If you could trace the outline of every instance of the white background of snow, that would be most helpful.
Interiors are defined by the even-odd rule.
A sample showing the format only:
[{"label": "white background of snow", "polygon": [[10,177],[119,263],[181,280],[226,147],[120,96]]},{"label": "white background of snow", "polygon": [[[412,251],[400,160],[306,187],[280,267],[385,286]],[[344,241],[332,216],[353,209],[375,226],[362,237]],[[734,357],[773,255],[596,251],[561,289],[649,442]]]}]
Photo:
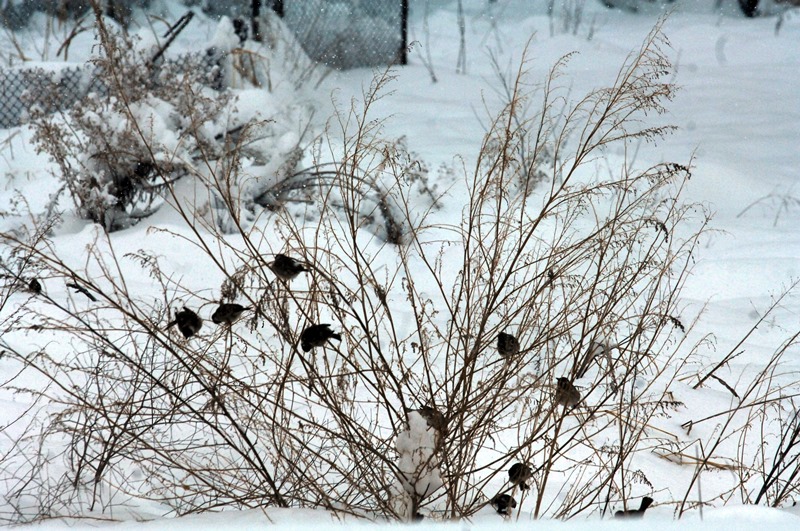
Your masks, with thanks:
[{"label": "white background of snow", "polygon": [[[496,514],[481,515],[470,522],[448,523],[436,523],[424,522],[411,525],[412,529],[425,530],[480,531],[497,529],[500,525],[504,530],[526,529],[566,531],[588,529],[601,531],[619,529],[642,529],[643,525],[652,531],[701,528],[705,531],[750,531],[758,527],[777,530],[796,530],[800,519],[800,511],[789,511],[755,506],[708,509],[702,521],[695,514],[679,521],[647,514],[647,521],[585,520],[573,520],[564,522],[555,520],[539,520],[532,523],[523,516],[518,520],[505,522]],[[306,509],[270,509],[263,512],[258,510],[238,511],[193,515],[167,521],[158,519],[147,522],[97,523],[51,521],[33,526],[44,531],[81,528],[136,530],[164,529],[167,525],[171,531],[215,529],[220,531],[228,529],[244,530],[269,528],[278,531],[298,531],[324,528],[371,529],[389,530],[398,528],[398,524],[372,524],[360,522],[342,522],[324,512]]]},{"label": "white background of snow", "polygon": [[[800,235],[797,230],[800,208],[792,207],[773,224],[776,205],[767,203],[738,216],[750,203],[771,193],[794,194],[800,171],[800,13],[787,15],[779,34],[775,33],[776,18],[745,19],[730,0],[717,12],[713,0],[678,1],[664,29],[674,49],[669,54],[676,66],[675,82],[683,88],[663,119],[681,128],[674,136],[643,149],[639,156],[649,161],[672,160],[685,163],[693,156],[694,174],[689,187],[688,199],[706,202],[716,213],[712,227],[723,231],[708,238],[683,295],[689,315],[710,301],[696,334],[715,333],[719,354],[734,344],[746,328],[753,325],[769,303],[769,295],[798,276],[800,265]],[[658,6],[649,6],[638,14],[612,12],[589,0],[578,35],[550,34],[543,2],[500,0],[493,24],[482,0],[467,1],[467,75],[455,74],[458,39],[454,2],[435,2],[444,7],[430,14],[430,49],[439,83],[433,85],[416,51],[410,55],[410,66],[398,69],[392,97],[382,99],[373,110],[375,116],[392,116],[386,127],[387,137],[407,136],[409,147],[435,168],[439,162],[451,163],[459,153],[469,169],[483,133],[478,117],[485,118],[483,97],[490,107],[497,101],[492,91],[493,77],[484,46],[495,47],[502,61],[515,68],[523,46],[533,34],[531,49],[533,79],[544,74],[561,55],[575,50],[580,53],[568,63],[566,79],[575,95],[610,82],[629,51],[637,49],[659,15]],[[788,529],[798,529],[800,518],[788,512],[755,507],[730,507],[707,510],[701,525],[695,512],[680,523],[672,523],[673,507],[658,505],[647,512],[648,528],[751,529],[757,525]],[[26,144],[29,133],[21,132],[1,155],[3,205],[18,189],[35,205],[46,200],[35,176],[48,169]],[[748,346],[748,352],[727,373],[734,381],[798,326],[798,299],[793,296]],[[232,514],[193,516],[178,521],[119,524],[120,528],[248,528],[264,526],[265,518],[259,510]],[[336,89],[339,102],[359,96],[372,77],[372,71],[359,70],[329,74],[316,96],[317,118],[329,116],[329,93]],[[675,426],[710,409],[723,409],[730,397],[722,388],[713,386],[699,391],[682,390],[687,409],[676,414]],[[332,517],[320,511],[268,509],[267,515],[284,530],[328,526]],[[675,475],[665,462],[652,458],[647,464],[648,477],[675,495],[683,493],[688,475]],[[195,26],[175,48],[193,49],[212,39],[215,27]],[[93,42],[85,33],[71,45],[70,60],[88,58]],[[493,527],[502,522],[491,511],[481,514],[473,524],[457,524],[459,529]],[[412,18],[411,37],[424,43],[419,6]],[[579,528],[587,525],[580,522],[536,522],[537,528]],[[116,236],[119,240],[143,238],[145,225]],[[280,90],[286,106],[309,95]],[[794,350],[786,371],[800,371],[800,358]],[[621,523],[590,520],[592,528],[616,528]],[[47,522],[42,529],[72,527],[77,523]],[[13,415],[20,405],[4,401],[2,411]],[[81,224],[61,228],[62,234],[75,234]],[[594,36],[587,41],[588,25],[594,18]],[[70,237],[66,236],[61,247],[68,248]],[[458,203],[447,206],[458,212]]]}]

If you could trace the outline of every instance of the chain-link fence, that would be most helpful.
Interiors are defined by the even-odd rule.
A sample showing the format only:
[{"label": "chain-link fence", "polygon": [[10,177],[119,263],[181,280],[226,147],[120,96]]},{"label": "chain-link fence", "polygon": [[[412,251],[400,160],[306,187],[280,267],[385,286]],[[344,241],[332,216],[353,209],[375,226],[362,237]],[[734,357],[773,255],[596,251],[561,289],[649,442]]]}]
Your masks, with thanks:
[{"label": "chain-link fence", "polygon": [[[70,107],[86,94],[93,90],[99,90],[103,86],[86,66],[75,65],[54,71],[46,71],[42,69],[23,69],[0,71],[0,92],[3,96],[0,100],[0,128],[13,127],[25,122],[29,111],[34,105],[46,113]],[[58,97],[52,97],[55,91]]]},{"label": "chain-link fence", "polygon": [[[35,13],[40,12],[56,18],[60,20],[75,19],[91,12],[92,0],[0,0],[0,25],[13,30],[24,27]],[[127,26],[135,9],[148,9],[151,4],[151,0],[97,0],[104,13],[121,24]]]},{"label": "chain-link fence", "polygon": [[[279,14],[310,57],[329,66],[342,69],[403,63],[406,45],[406,25],[409,0],[232,0],[225,2],[210,0],[183,0],[187,7],[198,9],[213,17],[225,15],[234,18],[249,19],[255,11],[264,14],[268,9]],[[90,0],[0,0],[0,25],[12,29],[24,26],[35,12],[44,12],[61,19],[86,15],[89,10]],[[150,0],[98,0],[105,14],[126,26],[135,8],[147,10],[152,7]]]},{"label": "chain-link fence", "polygon": [[283,0],[283,18],[288,28],[294,33],[308,55],[313,59],[332,67],[341,69],[403,63],[406,44],[403,27],[407,17],[408,3],[400,0]]},{"label": "chain-link fence", "polygon": [[[66,65],[60,68],[47,70],[43,68],[0,70],[0,92],[3,96],[0,100],[0,128],[14,127],[26,122],[31,109],[47,113],[67,109],[91,92],[104,94],[107,90],[93,65]],[[224,88],[224,81],[222,63],[225,55],[211,48],[209,51],[189,54],[165,61],[162,67],[153,67],[153,80],[158,79],[157,68],[167,68],[177,73],[188,73],[205,84],[217,90]]]},{"label": "chain-link fence", "polygon": [[203,6],[203,11],[210,16],[229,16],[233,18],[249,19],[253,14],[254,9],[262,13],[266,10],[271,10],[282,18],[287,27],[294,33],[298,41],[310,58],[333,68],[343,69],[405,63],[406,27],[410,0],[267,0],[253,2],[253,0],[235,0],[228,2],[206,2]]},{"label": "chain-link fence", "polygon": [[[210,17],[226,15],[238,19],[240,27],[244,21],[252,23],[253,12],[268,15],[260,9],[266,9],[281,17],[305,51],[314,60],[341,69],[405,63],[408,0],[236,0],[228,2],[185,0],[187,4],[202,8]],[[104,90],[92,67],[80,64],[47,71],[40,69],[19,69],[0,71],[0,129],[23,124],[32,105],[49,112],[68,108],[91,91]],[[38,0],[27,2],[20,0],[0,0],[0,21],[8,28],[23,23],[36,9],[65,16],[79,16],[88,10],[88,1]],[[172,60],[179,70],[198,68],[208,73],[222,59],[212,53],[198,53]],[[150,4],[148,0],[105,0],[106,10],[113,8],[116,15],[135,6],[142,8]],[[205,83],[221,88],[222,78],[218,77]],[[61,13],[56,8],[71,8],[75,12]]]}]

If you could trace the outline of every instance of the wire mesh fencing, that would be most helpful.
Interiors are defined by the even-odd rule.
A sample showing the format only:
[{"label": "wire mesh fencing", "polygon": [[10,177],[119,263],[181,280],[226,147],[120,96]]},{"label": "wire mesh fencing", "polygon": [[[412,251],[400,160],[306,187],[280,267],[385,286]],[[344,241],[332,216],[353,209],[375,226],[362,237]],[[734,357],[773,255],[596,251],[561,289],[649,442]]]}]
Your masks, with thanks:
[{"label": "wire mesh fencing", "polygon": [[8,70],[0,71],[0,92],[3,96],[0,100],[0,128],[13,127],[25,123],[31,109],[35,107],[46,113],[68,108],[92,90],[102,90],[102,85],[87,66],[75,65],[55,70],[48,71],[41,68]]},{"label": "wire mesh fencing", "polygon": [[[250,23],[267,14],[279,16],[311,59],[333,68],[344,69],[405,63],[408,0],[233,0],[229,2],[203,2],[202,9],[210,16],[232,16],[241,26],[249,19]],[[47,68],[0,70],[0,129],[24,124],[32,108],[46,112],[67,109],[92,91],[105,91],[95,69],[92,65],[61,65]],[[205,75],[204,83],[217,89],[224,88],[220,54],[212,50],[190,54],[166,61],[179,70],[197,69]],[[0,8],[0,20],[11,30],[9,23],[11,7],[28,17],[36,10],[41,10],[43,2],[26,2],[11,0]],[[108,5],[147,8],[148,0],[115,0]],[[77,16],[83,11],[77,10],[71,16]]]},{"label": "wire mesh fencing", "polygon": [[[0,92],[3,96],[0,100],[0,128],[14,127],[26,123],[32,110],[43,113],[50,113],[68,109],[90,93],[106,94],[107,88],[99,75],[98,68],[90,64],[67,64],[52,68],[20,68],[8,70],[0,70]],[[175,75],[187,73],[204,84],[216,90],[225,88],[223,63],[226,55],[213,48],[206,51],[183,55],[166,60],[161,64],[150,67],[152,71],[151,76],[155,83],[160,78],[159,71],[167,69]]]},{"label": "wire mesh fencing", "polygon": [[283,18],[287,26],[296,36],[302,47],[311,58],[332,67],[342,69],[404,63],[405,43],[404,27],[409,4],[400,0],[371,0],[367,2],[356,0],[283,0]]},{"label": "wire mesh fencing", "polygon": [[210,17],[228,16],[235,19],[251,21],[253,16],[265,15],[269,10],[280,16],[310,58],[333,68],[342,69],[388,65],[404,63],[406,44],[406,27],[410,0],[232,0],[228,2],[205,2],[202,10]]}]

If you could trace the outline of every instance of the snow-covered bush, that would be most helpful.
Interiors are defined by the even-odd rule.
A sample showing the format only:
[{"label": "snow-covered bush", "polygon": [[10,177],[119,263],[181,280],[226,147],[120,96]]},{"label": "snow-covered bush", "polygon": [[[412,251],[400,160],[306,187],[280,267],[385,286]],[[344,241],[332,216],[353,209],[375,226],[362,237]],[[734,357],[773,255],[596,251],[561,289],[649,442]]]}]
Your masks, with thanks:
[{"label": "snow-covered bush", "polygon": [[[213,142],[213,125],[229,103],[230,96],[202,86],[199,82],[206,72],[181,72],[167,66],[160,68],[153,61],[158,49],[123,33],[116,33],[98,16],[98,29],[103,53],[94,60],[94,74],[102,80],[104,89],[92,92],[66,113],[33,112],[36,145],[56,162],[62,180],[81,217],[98,223],[109,232],[126,228],[153,214],[163,202],[166,190],[190,171],[193,159],[202,142]],[[51,97],[59,97],[57,84]],[[199,122],[190,119],[203,113]]]},{"label": "snow-covered bush", "polygon": [[[210,62],[197,55],[197,64],[179,68],[176,63],[156,59],[162,50],[154,43],[146,44],[132,35],[117,32],[98,15],[98,29],[102,54],[94,60],[95,72],[106,89],[93,92],[66,113],[33,112],[36,145],[57,163],[59,176],[82,217],[100,224],[109,232],[125,229],[152,215],[174,192],[173,188],[182,177],[189,175],[205,190],[206,200],[192,207],[228,232],[234,229],[230,219],[254,218],[255,203],[291,173],[302,155],[295,125],[310,113],[302,105],[280,110],[267,93],[246,87],[235,92],[218,87],[221,79],[243,74],[248,67],[239,61],[229,65],[232,49],[239,44],[230,20],[223,17],[205,55],[218,59]],[[251,58],[248,68],[255,83],[264,75],[260,62]]]}]

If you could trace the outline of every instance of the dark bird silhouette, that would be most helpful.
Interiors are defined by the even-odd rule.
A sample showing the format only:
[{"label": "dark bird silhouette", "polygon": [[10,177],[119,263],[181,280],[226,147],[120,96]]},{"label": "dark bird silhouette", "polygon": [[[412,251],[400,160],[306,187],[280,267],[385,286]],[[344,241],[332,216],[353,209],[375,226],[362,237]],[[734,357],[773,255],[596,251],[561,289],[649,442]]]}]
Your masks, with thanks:
[{"label": "dark bird silhouette", "polygon": [[581,399],[581,396],[579,392],[575,387],[570,380],[564,377],[559,377],[557,380],[555,396],[555,403],[569,407],[573,407],[577,406]]},{"label": "dark bird silhouette", "polygon": [[498,333],[497,342],[497,347],[498,351],[501,356],[511,356],[517,354],[521,348],[516,337],[510,334],[504,332]]},{"label": "dark bird silhouette", "polygon": [[212,315],[212,321],[216,324],[223,324],[230,325],[240,317],[248,308],[236,303],[221,303]]},{"label": "dark bird silhouette", "polygon": [[300,262],[293,258],[283,254],[277,254],[272,262],[268,263],[267,265],[278,278],[284,281],[289,281],[297,277],[301,273],[309,270]]},{"label": "dark bird silhouette", "polygon": [[637,510],[617,511],[615,514],[615,518],[629,518],[636,519],[643,518],[644,514],[648,507],[652,504],[654,500],[650,496],[645,496],[641,501],[639,509]]},{"label": "dark bird silhouette", "polygon": [[176,312],[174,320],[167,325],[167,329],[177,325],[179,330],[186,340],[198,333],[202,326],[203,321],[195,312],[185,307],[180,311]]},{"label": "dark bird silhouette", "polygon": [[32,292],[36,294],[40,294],[42,290],[42,288],[41,284],[39,280],[35,278],[33,278],[29,281],[28,285],[28,289]]},{"label": "dark bird silhouette", "polygon": [[319,324],[315,325],[312,325],[303,330],[300,337],[301,346],[304,352],[308,352],[313,348],[322,346],[330,339],[335,339],[341,341],[341,335],[332,331],[330,328],[331,324]]},{"label": "dark bird silhouette", "polygon": [[505,516],[510,514],[510,510],[516,508],[517,504],[516,500],[508,494],[501,494],[494,497],[491,501],[491,506],[495,509],[497,513]]},{"label": "dark bird silhouette", "polygon": [[513,485],[518,486],[523,490],[528,490],[530,486],[525,482],[532,477],[532,472],[529,466],[518,462],[511,466],[512,467],[508,470],[509,480]]}]

